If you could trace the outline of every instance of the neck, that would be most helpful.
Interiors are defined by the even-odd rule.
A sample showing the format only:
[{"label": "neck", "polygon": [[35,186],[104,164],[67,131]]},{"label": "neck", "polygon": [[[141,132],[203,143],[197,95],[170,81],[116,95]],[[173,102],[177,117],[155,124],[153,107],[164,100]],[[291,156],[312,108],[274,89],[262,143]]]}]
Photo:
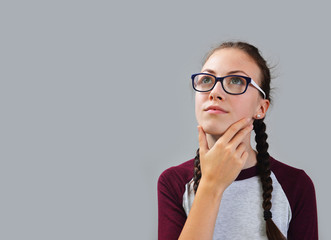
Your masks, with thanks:
[{"label": "neck", "polygon": [[[255,166],[257,162],[255,150],[251,147],[250,140],[251,136],[250,134],[244,139],[243,143],[245,144],[249,155],[243,168],[244,169],[246,169]],[[206,133],[207,140],[209,149],[211,149],[219,138],[222,136],[220,135],[211,135]]]}]

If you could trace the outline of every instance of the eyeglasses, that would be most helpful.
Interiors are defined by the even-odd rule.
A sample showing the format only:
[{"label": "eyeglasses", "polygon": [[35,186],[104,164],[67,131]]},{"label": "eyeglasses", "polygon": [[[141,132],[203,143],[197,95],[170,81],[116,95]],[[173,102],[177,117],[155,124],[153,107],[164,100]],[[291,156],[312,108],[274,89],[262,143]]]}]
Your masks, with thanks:
[{"label": "eyeglasses", "polygon": [[263,94],[265,100],[266,96],[266,95],[264,91],[260,88],[254,80],[249,77],[245,76],[235,75],[230,75],[222,77],[217,77],[211,74],[205,73],[196,73],[198,74],[193,74],[191,77],[192,81],[192,85],[195,91],[202,92],[208,92],[212,90],[215,86],[218,81],[220,81],[223,89],[226,93],[233,95],[239,95],[245,93],[247,89],[249,84],[251,84]]}]

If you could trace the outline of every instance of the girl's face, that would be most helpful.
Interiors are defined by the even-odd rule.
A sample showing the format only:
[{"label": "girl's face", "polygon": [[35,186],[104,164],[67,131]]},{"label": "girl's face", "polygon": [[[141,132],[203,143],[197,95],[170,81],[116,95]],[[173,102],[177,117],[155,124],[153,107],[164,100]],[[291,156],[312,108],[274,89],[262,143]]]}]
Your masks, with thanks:
[{"label": "girl's face", "polygon": [[[239,95],[231,95],[226,93],[223,89],[220,82],[218,82],[210,92],[196,92],[195,103],[195,111],[197,120],[199,125],[202,126],[205,132],[212,135],[222,135],[230,125],[243,118],[257,118],[258,113],[261,119],[264,117],[269,105],[269,101],[262,98],[259,91],[249,83],[246,93]],[[243,51],[235,48],[224,48],[216,51],[211,55],[202,68],[201,72],[213,74],[217,77],[222,77],[228,75],[239,75],[251,77],[260,87],[261,79],[261,72],[259,68],[252,58]],[[221,108],[223,110],[208,110],[210,106]]]}]

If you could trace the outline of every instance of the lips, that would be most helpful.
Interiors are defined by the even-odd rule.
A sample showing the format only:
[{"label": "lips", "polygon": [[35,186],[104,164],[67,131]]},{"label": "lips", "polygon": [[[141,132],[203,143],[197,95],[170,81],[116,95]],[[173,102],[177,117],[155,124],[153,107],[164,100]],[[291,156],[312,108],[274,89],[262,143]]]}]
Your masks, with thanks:
[{"label": "lips", "polygon": [[227,113],[229,112],[220,107],[215,105],[210,105],[212,106],[207,106],[209,107],[205,108],[205,111],[212,113]]}]

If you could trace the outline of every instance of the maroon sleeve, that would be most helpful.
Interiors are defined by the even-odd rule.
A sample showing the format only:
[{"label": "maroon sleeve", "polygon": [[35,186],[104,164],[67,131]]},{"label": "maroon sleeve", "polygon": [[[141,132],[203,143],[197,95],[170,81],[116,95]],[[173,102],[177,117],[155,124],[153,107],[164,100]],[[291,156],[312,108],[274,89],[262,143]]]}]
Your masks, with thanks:
[{"label": "maroon sleeve", "polygon": [[295,200],[292,204],[290,203],[292,211],[292,219],[290,223],[288,234],[288,240],[317,240],[318,238],[317,210],[316,201],[315,191],[314,186],[310,178],[302,170],[301,177],[297,176],[301,184],[298,184],[297,195]]},{"label": "maroon sleeve", "polygon": [[272,168],[286,195],[289,201],[291,207],[292,215],[291,221],[289,227],[287,239],[290,240],[318,240],[318,234],[317,211],[316,198],[314,186],[312,181],[306,173],[302,170],[297,169],[286,165],[275,160]]},{"label": "maroon sleeve", "polygon": [[158,240],[177,240],[180,234],[185,223],[187,217],[182,205],[183,197],[185,190],[185,184],[189,182],[193,175],[193,161],[190,161],[178,166],[170,168],[163,172],[160,176],[158,180],[157,188],[158,192]]}]

